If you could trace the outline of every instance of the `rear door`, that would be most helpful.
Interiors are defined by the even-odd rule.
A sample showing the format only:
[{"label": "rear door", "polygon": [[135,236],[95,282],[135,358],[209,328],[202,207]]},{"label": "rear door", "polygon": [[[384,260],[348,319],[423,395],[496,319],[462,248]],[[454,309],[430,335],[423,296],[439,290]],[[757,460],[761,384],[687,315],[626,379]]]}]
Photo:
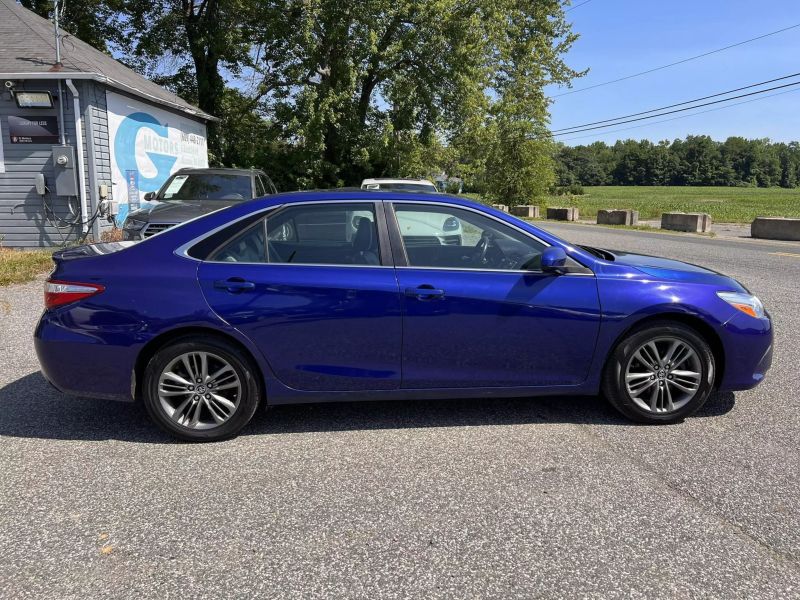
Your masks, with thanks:
[{"label": "rear door", "polygon": [[199,265],[198,276],[207,301],[215,312],[251,339],[262,351],[279,380],[293,389],[313,391],[357,391],[394,389],[400,387],[401,351],[401,311],[398,287],[392,264],[382,204],[364,201],[288,204],[224,243]]}]

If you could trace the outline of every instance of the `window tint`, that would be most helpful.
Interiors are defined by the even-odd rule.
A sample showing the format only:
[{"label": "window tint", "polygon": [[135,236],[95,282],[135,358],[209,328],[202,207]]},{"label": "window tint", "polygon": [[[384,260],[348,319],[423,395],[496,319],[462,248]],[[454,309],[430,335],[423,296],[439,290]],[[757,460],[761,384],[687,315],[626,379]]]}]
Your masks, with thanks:
[{"label": "window tint", "polygon": [[269,241],[269,262],[282,262],[300,264],[355,264],[378,265],[380,261],[375,213],[372,203],[355,203],[351,204],[312,204],[286,208],[267,220],[267,233]]},{"label": "window tint", "polygon": [[397,203],[394,208],[409,266],[422,267],[510,270],[538,270],[544,245],[517,230],[498,221],[472,211],[444,206],[404,204]]},{"label": "window tint", "polygon": [[264,225],[264,220],[262,219],[227,243],[210,257],[210,260],[222,262],[235,262],[258,263],[266,262],[267,255],[266,251]]},{"label": "window tint", "polygon": [[251,195],[250,175],[216,174],[204,173],[202,174],[178,174],[173,177],[159,195],[158,199],[164,201],[189,200],[226,200],[230,201],[250,199]]},{"label": "window tint", "polygon": [[286,208],[238,236],[214,253],[210,260],[233,262],[259,262],[305,264],[380,265],[380,256],[374,206],[370,203],[348,204],[312,204]]}]

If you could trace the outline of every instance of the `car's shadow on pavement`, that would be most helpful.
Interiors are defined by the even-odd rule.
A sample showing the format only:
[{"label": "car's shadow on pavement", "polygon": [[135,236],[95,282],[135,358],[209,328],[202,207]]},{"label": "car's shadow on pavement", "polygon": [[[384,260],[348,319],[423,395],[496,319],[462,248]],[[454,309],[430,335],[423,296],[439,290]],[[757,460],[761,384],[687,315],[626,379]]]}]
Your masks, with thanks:
[{"label": "car's shadow on pavement", "polygon": [[[608,425],[633,425],[620,416],[602,399],[595,397],[560,396],[510,399],[461,399],[433,401],[340,402],[336,403],[278,406],[257,413],[252,422],[241,434],[246,435],[363,430],[560,423]],[[35,372],[0,388],[0,436],[28,438],[70,440],[115,440],[146,443],[173,443],[173,439],[150,422],[141,406],[135,404],[64,396],[49,386],[40,373]],[[735,403],[734,393],[720,393],[714,395],[693,418],[719,416],[732,410]]]}]

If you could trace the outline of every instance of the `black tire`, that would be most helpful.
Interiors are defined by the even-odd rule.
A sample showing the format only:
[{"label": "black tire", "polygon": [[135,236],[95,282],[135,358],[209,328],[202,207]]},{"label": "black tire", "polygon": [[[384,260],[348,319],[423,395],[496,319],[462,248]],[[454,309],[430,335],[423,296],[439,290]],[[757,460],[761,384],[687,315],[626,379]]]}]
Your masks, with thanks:
[{"label": "black tire", "polygon": [[[602,393],[612,406],[625,416],[636,422],[652,424],[667,424],[681,421],[695,412],[704,404],[713,390],[715,375],[715,363],[714,356],[709,345],[697,331],[683,324],[671,321],[660,321],[649,323],[630,332],[615,348],[608,360],[603,374]],[[636,351],[649,341],[665,343],[664,339],[675,339],[681,341],[694,351],[698,358],[697,364],[701,370],[696,392],[685,404],[674,410],[656,413],[650,410],[643,409],[629,392],[626,383],[626,370],[634,357]],[[655,375],[655,384],[672,389],[660,375]]]},{"label": "black tire", "polygon": [[[143,379],[143,403],[150,418],[165,431],[182,440],[193,442],[210,442],[228,439],[239,433],[251,420],[261,401],[261,392],[259,382],[259,373],[252,360],[234,345],[221,339],[210,336],[188,336],[174,341],[157,351],[146,367]],[[240,390],[236,395],[238,403],[230,416],[220,425],[204,429],[196,429],[178,423],[171,418],[162,405],[159,395],[159,379],[166,368],[177,358],[189,352],[203,352],[225,360],[238,376]]]}]

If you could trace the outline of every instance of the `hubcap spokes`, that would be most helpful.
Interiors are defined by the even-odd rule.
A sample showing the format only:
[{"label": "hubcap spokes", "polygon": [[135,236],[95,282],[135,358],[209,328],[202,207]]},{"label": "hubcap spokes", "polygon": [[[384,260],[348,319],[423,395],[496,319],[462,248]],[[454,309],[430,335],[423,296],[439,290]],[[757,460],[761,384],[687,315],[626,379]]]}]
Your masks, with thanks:
[{"label": "hubcap spokes", "polygon": [[670,337],[662,337],[644,343],[635,351],[626,368],[625,379],[627,391],[636,404],[645,411],[658,414],[670,413],[680,409],[693,399],[700,387],[702,375],[702,365],[697,351],[684,341]]},{"label": "hubcap spokes", "polygon": [[160,404],[169,418],[179,425],[193,429],[209,429],[223,425],[235,412],[241,399],[241,384],[238,374],[228,362],[219,356],[211,353],[198,351],[183,354],[172,360],[163,371],[158,381],[158,393]]}]

